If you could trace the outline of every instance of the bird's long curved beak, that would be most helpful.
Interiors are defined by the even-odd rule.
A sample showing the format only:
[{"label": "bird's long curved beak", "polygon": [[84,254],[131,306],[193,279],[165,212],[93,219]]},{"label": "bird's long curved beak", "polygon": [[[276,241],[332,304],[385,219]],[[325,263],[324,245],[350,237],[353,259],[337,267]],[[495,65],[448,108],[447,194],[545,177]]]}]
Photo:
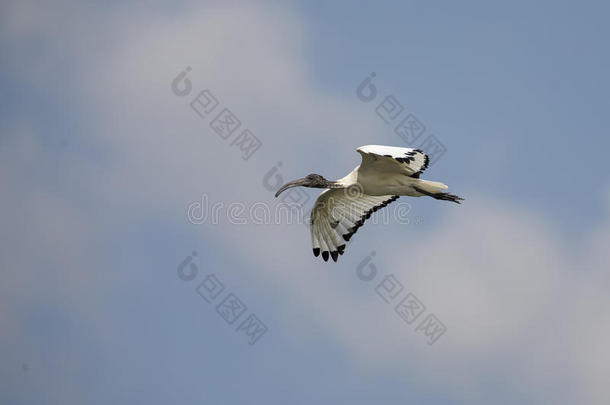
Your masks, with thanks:
[{"label": "bird's long curved beak", "polygon": [[284,191],[290,188],[291,188],[299,186],[305,186],[310,183],[304,178],[301,179],[295,180],[286,184],[283,186],[276,192],[275,197],[277,197]]}]

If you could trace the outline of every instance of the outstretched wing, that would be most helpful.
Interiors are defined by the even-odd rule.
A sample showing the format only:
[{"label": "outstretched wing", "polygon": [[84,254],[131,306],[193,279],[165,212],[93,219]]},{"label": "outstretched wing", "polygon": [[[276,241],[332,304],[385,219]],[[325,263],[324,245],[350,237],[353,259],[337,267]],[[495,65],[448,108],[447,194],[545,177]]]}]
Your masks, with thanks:
[{"label": "outstretched wing", "polygon": [[368,196],[348,188],[349,189],[331,189],[323,191],[316,201],[311,214],[311,231],[313,250],[314,255],[317,256],[321,253],[324,260],[328,261],[329,255],[336,262],[339,255],[344,254],[345,244],[372,213],[392,202],[399,198],[399,196]]},{"label": "outstretched wing", "polygon": [[376,145],[366,145],[358,148],[357,150],[362,156],[362,162],[360,166],[361,171],[373,170],[378,173],[401,173],[418,179],[420,175],[428,166],[429,162],[429,157],[418,149]]}]

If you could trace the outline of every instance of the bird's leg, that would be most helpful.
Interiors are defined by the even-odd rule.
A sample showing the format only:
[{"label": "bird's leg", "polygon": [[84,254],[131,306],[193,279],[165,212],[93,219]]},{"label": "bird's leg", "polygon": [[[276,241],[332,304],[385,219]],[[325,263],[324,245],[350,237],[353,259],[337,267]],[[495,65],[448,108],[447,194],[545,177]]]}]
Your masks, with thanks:
[{"label": "bird's leg", "polygon": [[424,190],[416,186],[412,187],[418,192],[436,199],[454,202],[460,204],[460,202],[464,199],[460,197],[459,196],[444,192],[432,193]]}]

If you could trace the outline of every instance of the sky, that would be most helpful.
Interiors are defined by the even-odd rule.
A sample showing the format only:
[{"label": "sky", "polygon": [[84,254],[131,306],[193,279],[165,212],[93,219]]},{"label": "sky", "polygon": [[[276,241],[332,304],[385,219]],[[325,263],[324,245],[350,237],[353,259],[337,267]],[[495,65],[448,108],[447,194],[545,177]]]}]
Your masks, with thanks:
[{"label": "sky", "polygon": [[[376,403],[388,401],[429,404],[550,403],[606,404],[610,399],[610,349],[606,343],[610,330],[610,179],[605,152],[610,145],[607,134],[609,6],[603,2],[346,2],[92,2],[6,1],[0,7],[0,182],[2,189],[0,264],[0,402],[4,404],[97,404]],[[280,184],[315,172],[337,180],[361,162],[355,148],[368,144],[421,147],[435,158],[421,178],[442,182],[465,201],[460,205],[424,198],[403,198],[375,214],[355,235],[336,264],[312,256],[309,230],[300,216],[277,216],[280,203],[272,196]],[[305,212],[312,207],[319,190],[305,189],[291,195]],[[422,129],[403,138],[396,130],[406,116],[414,117]],[[221,124],[228,113],[239,126]]]}]

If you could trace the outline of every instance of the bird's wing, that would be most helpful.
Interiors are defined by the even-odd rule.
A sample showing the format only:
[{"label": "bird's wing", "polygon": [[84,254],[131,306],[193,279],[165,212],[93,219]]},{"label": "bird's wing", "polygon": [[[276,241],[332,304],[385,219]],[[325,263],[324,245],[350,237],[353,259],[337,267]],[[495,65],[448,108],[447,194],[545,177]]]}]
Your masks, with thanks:
[{"label": "bird's wing", "polygon": [[372,213],[392,202],[399,198],[399,196],[371,196],[353,192],[351,189],[328,189],[321,193],[314,205],[311,215],[311,231],[314,256],[318,256],[321,252],[324,260],[328,261],[329,254],[336,263],[338,256],[344,253],[345,244]]},{"label": "bird's wing", "polygon": [[397,147],[376,145],[366,145],[358,148],[357,150],[362,156],[362,162],[359,169],[363,171],[373,170],[379,173],[401,173],[418,179],[420,175],[428,166],[429,162],[429,157],[419,149]]}]

